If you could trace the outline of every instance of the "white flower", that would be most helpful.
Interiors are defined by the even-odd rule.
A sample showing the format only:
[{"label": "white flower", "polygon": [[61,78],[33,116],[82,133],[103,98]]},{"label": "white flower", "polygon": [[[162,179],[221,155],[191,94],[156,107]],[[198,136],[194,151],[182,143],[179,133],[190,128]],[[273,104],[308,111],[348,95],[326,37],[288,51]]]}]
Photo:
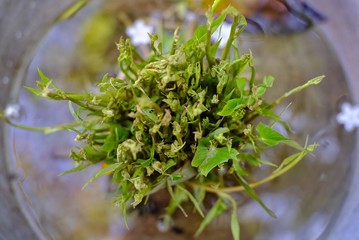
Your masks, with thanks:
[{"label": "white flower", "polygon": [[220,47],[221,49],[225,47],[230,35],[231,30],[231,26],[232,25],[225,22],[212,34],[211,39],[214,41],[219,41],[217,40],[221,39],[221,41],[219,45],[219,49]]},{"label": "white flower", "polygon": [[337,116],[336,118],[339,123],[344,125],[345,130],[350,131],[352,131],[354,128],[359,127],[359,105],[356,105],[352,106],[351,104],[347,103],[343,103],[341,107],[341,111]]},{"label": "white flower", "polygon": [[136,20],[133,25],[129,27],[126,29],[126,33],[131,39],[132,44],[136,46],[143,44],[148,44],[150,43],[150,39],[148,35],[148,33],[152,33],[154,29],[153,26],[144,24],[144,21],[140,20]]},{"label": "white flower", "polygon": [[4,115],[9,118],[19,118],[20,116],[20,105],[12,103],[13,104],[8,104],[5,109],[4,111]]}]

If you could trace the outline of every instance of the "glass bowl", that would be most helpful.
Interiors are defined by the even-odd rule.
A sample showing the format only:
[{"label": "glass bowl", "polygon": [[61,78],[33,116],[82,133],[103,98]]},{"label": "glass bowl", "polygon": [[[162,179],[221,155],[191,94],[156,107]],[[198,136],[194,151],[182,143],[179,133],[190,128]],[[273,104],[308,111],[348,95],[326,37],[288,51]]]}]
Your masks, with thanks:
[{"label": "glass bowl", "polygon": [[[357,147],[356,134],[346,131],[336,120],[341,104],[352,100],[341,62],[319,26],[303,32],[285,35],[245,34],[240,40],[240,47],[246,52],[250,49],[254,56],[259,78],[269,74],[275,77],[275,86],[268,92],[268,98],[272,99],[316,76],[324,74],[327,78],[318,86],[309,88],[288,99],[279,109],[287,109],[281,116],[289,121],[300,143],[315,142],[320,144],[313,156],[309,156],[287,174],[266,185],[259,187],[257,191],[264,202],[278,215],[278,219],[273,219],[255,202],[244,197],[238,210],[242,239],[268,240],[273,239],[320,239],[328,235],[337,218],[346,197],[352,178],[352,167]],[[188,219],[179,213],[175,215],[175,226],[172,231],[163,233],[158,227],[162,213],[160,209],[166,206],[167,195],[161,193],[154,197],[148,205],[131,214],[127,230],[119,208],[113,205],[108,177],[104,177],[82,190],[83,185],[101,166],[94,166],[79,173],[62,176],[57,175],[73,167],[73,162],[67,157],[75,136],[68,132],[60,132],[48,135],[16,129],[1,125],[2,143],[2,161],[14,180],[10,180],[16,196],[15,206],[19,208],[22,227],[28,226],[39,238],[68,239],[191,239],[201,219],[196,215],[190,215]],[[126,21],[131,21],[143,17],[150,21],[157,21],[159,12],[153,9],[166,9],[161,14],[166,14],[171,5],[166,3],[148,7],[145,2],[137,0],[134,5],[120,1],[94,1],[67,19],[61,20],[70,1],[59,4],[59,9],[46,15],[48,20],[36,19],[44,24],[38,26],[44,29],[52,23],[48,29],[37,32],[40,36],[34,37],[36,26],[29,25],[27,29],[15,32],[15,39],[29,42],[29,47],[23,50],[23,56],[15,51],[4,51],[3,55],[9,54],[4,63],[10,70],[2,77],[3,93],[1,100],[2,108],[12,108],[14,121],[31,126],[50,126],[71,121],[67,103],[52,102],[36,98],[22,86],[34,87],[38,78],[37,67],[49,76],[62,88],[75,91],[84,91],[93,87],[94,82],[99,81],[105,72],[116,73],[116,42],[125,32]],[[199,239],[219,239],[231,237],[228,216],[222,216],[206,229]],[[3,40],[0,44],[14,48],[16,43]],[[41,9],[40,2],[34,1],[31,9]],[[286,152],[280,152],[273,155],[278,157]]]}]

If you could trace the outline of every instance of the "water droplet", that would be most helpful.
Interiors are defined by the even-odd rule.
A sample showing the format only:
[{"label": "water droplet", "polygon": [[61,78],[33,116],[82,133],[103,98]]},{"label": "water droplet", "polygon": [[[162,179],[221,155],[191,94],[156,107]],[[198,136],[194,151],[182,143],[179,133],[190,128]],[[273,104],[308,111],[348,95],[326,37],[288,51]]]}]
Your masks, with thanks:
[{"label": "water droplet", "polygon": [[7,105],[4,111],[5,116],[9,118],[19,118],[20,116],[20,112],[21,108],[20,105],[15,103],[12,103]]}]

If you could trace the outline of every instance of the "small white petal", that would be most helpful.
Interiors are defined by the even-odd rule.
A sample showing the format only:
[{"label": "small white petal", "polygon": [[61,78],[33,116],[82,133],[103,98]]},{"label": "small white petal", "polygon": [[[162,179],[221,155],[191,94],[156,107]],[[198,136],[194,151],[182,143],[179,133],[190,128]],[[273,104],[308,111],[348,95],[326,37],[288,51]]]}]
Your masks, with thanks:
[{"label": "small white petal", "polygon": [[8,104],[5,109],[4,112],[5,116],[9,118],[19,118],[20,116],[20,105],[18,104]]},{"label": "small white petal", "polygon": [[153,28],[152,26],[148,25],[145,24],[144,21],[140,20],[136,20],[133,25],[127,28],[126,30],[126,34],[130,37],[132,42],[135,46],[143,44],[148,44],[150,43],[150,39],[148,35],[148,33],[152,33],[154,29]]},{"label": "small white petal", "polygon": [[338,122],[342,124],[344,124],[346,121],[346,115],[342,114],[344,113],[340,113],[336,116],[337,122]]},{"label": "small white petal", "polygon": [[355,129],[353,128],[359,127],[359,107],[358,105],[352,106],[351,104],[347,103],[343,103],[341,107],[341,111],[338,115],[337,113],[336,119],[338,123],[343,124],[346,131],[351,131]]},{"label": "small white petal", "polygon": [[343,112],[350,112],[351,108],[351,105],[350,104],[346,102],[347,103],[343,103],[341,106],[342,113]]}]

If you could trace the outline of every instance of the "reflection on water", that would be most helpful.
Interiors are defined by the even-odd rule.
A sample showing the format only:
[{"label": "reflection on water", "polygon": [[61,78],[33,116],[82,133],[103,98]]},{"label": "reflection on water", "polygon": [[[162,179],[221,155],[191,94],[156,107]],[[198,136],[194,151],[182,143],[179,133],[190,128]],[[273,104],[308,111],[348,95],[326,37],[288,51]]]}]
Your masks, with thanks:
[{"label": "reflection on water", "polygon": [[[337,213],[344,195],[350,164],[350,154],[353,149],[353,136],[343,131],[335,122],[337,100],[348,93],[340,65],[324,40],[314,30],[297,35],[256,37],[248,36],[242,44],[243,48],[251,47],[259,70],[258,78],[264,77],[260,73],[270,74],[276,77],[275,88],[268,97],[273,99],[288,90],[315,76],[323,74],[328,75],[321,85],[306,90],[290,99],[293,103],[281,116],[291,122],[300,143],[305,143],[306,139],[320,144],[314,156],[310,156],[289,173],[269,184],[258,189],[264,202],[278,215],[278,219],[273,219],[255,202],[244,199],[241,207],[238,211],[241,224],[242,239],[269,240],[288,240],[317,239]],[[182,230],[175,233],[160,233],[156,228],[158,214],[138,217],[135,213],[130,219],[130,233],[126,229],[118,207],[113,206],[111,196],[108,192],[108,179],[104,177],[90,185],[87,189],[81,191],[82,186],[100,166],[94,166],[82,172],[59,177],[58,174],[73,167],[73,163],[67,156],[73,144],[74,133],[62,132],[49,135],[22,131],[14,129],[14,137],[17,164],[24,172],[23,186],[44,228],[55,239],[140,239],[146,239],[190,239],[200,219],[190,221],[179,214],[178,223]],[[85,12],[55,26],[44,39],[29,67],[26,82],[26,86],[34,86],[37,78],[36,68],[40,67],[47,75],[52,76],[56,84],[65,89],[84,91],[105,72],[115,72],[116,49],[114,41],[121,33],[121,29],[115,28],[115,32],[104,32],[107,38],[93,39],[93,43],[102,43],[100,55],[86,51],[97,46],[83,44],[81,36],[89,36],[87,30],[94,24],[89,16],[97,17],[101,21],[117,22],[101,11],[96,2],[97,10],[91,15],[91,5]],[[21,122],[32,126],[47,126],[71,121],[67,103],[50,102],[38,99],[25,90],[21,90],[19,103],[22,109]],[[231,234],[227,220],[221,218],[207,229],[200,239],[219,239],[230,238]],[[15,117],[16,113],[12,107],[11,114]],[[285,108],[289,101],[281,107]]]}]

